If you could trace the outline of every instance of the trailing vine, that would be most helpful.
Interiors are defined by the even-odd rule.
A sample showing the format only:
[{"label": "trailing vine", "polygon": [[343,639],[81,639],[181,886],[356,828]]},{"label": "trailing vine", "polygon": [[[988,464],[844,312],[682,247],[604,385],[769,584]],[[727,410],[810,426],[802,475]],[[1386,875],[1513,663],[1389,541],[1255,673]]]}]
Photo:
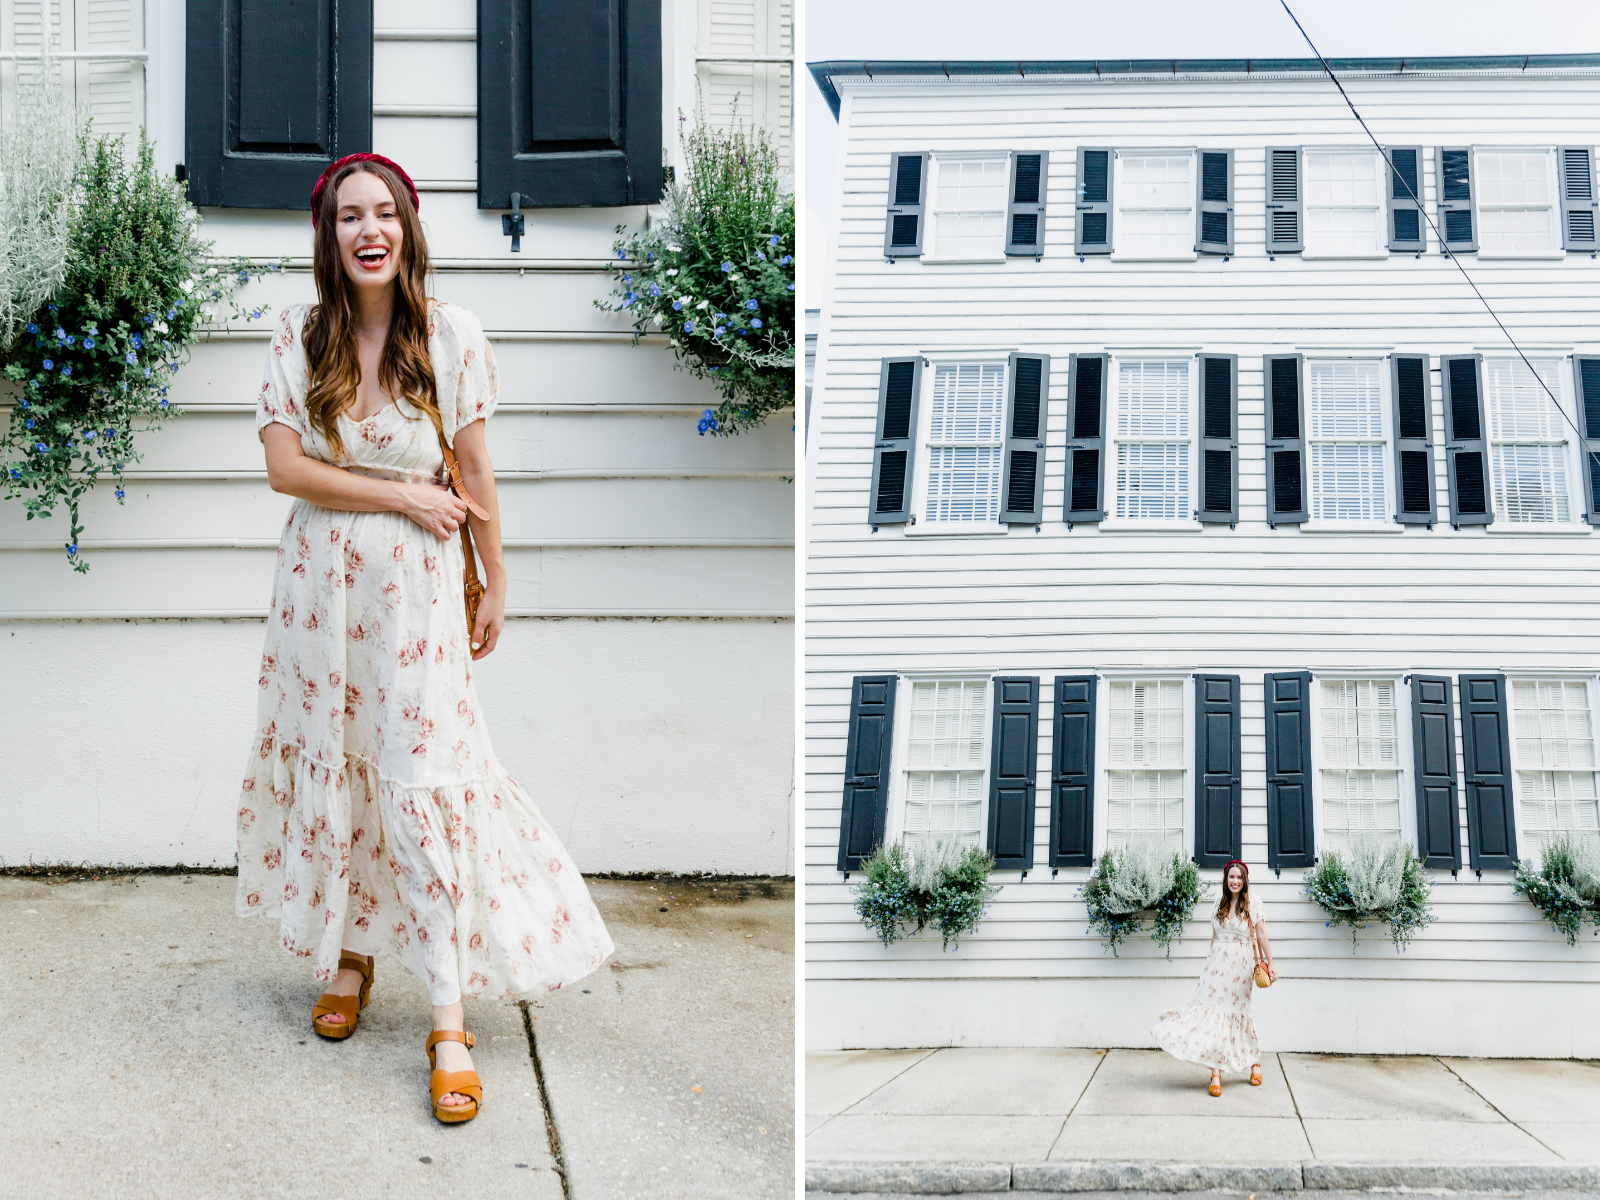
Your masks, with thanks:
[{"label": "trailing vine", "polygon": [[959,938],[975,931],[992,897],[1001,889],[987,879],[993,867],[993,856],[956,838],[916,841],[909,850],[901,843],[877,847],[860,865],[864,880],[854,888],[856,913],[885,946],[918,933],[930,924],[940,932],[944,949],[959,948]]},{"label": "trailing vine", "polygon": [[1569,946],[1575,945],[1586,917],[1595,925],[1595,932],[1600,935],[1600,836],[1563,834],[1552,839],[1544,846],[1538,870],[1527,860],[1518,863],[1513,885],[1514,891],[1527,897],[1557,932],[1563,933]]},{"label": "trailing vine", "polygon": [[1342,924],[1350,926],[1354,954],[1358,930],[1375,923],[1388,925],[1395,950],[1403,951],[1414,936],[1434,920],[1429,903],[1431,884],[1421,861],[1408,845],[1363,835],[1352,838],[1350,851],[1345,855],[1330,851],[1317,864],[1305,880],[1305,894],[1329,915],[1324,925],[1331,928]]},{"label": "trailing vine", "polygon": [[1103,947],[1119,957],[1119,947],[1142,928],[1147,916],[1152,922],[1152,937],[1170,959],[1172,945],[1182,934],[1206,888],[1195,864],[1151,841],[1140,841],[1104,854],[1079,892],[1087,906],[1091,929],[1101,935]]}]

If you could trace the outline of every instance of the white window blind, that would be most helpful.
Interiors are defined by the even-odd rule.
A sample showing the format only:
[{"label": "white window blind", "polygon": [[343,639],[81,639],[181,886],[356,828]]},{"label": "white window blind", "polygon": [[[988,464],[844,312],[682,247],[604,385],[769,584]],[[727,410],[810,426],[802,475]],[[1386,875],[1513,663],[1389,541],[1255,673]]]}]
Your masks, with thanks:
[{"label": "white window blind", "polygon": [[1116,849],[1136,840],[1153,839],[1181,852],[1184,844],[1185,722],[1182,680],[1167,679],[1111,681],[1109,695],[1106,849]]},{"label": "white window blind", "polygon": [[1567,436],[1570,429],[1540,383],[1541,379],[1562,406],[1566,404],[1559,361],[1531,359],[1538,377],[1519,359],[1488,359],[1485,365],[1495,520],[1529,524],[1564,524],[1573,521],[1572,499],[1569,493]]},{"label": "white window blind", "polygon": [[[97,135],[129,135],[130,151],[137,142],[137,130],[145,123],[144,64],[139,60],[93,61],[52,59],[51,74],[67,94],[74,98],[80,111],[90,117]],[[144,51],[143,4],[130,0],[51,0],[52,53]],[[0,0],[0,47],[22,54],[37,54],[41,49],[42,6],[35,0]],[[0,72],[0,107],[10,109],[18,87],[37,83],[41,60],[34,58],[6,62]]]},{"label": "white window blind", "polygon": [[1600,802],[1597,797],[1593,724],[1587,684],[1581,681],[1525,680],[1512,683],[1513,724],[1517,759],[1517,790],[1523,835],[1541,843],[1560,832],[1600,832]]},{"label": "white window blind", "polygon": [[942,364],[935,368],[929,417],[923,519],[930,523],[994,524],[998,522],[1002,464],[1005,363],[981,364]]},{"label": "white window blind", "polygon": [[1559,222],[1556,206],[1555,158],[1552,150],[1479,152],[1475,155],[1480,229],[1480,254],[1550,254],[1560,249]]},{"label": "white window blind", "polygon": [[1381,159],[1374,152],[1306,152],[1305,157],[1305,252],[1310,255],[1372,256],[1387,253],[1386,208]]},{"label": "white window blind", "polygon": [[1005,241],[1006,193],[1009,171],[1009,157],[963,158],[935,155],[933,210],[934,253],[936,257],[952,259],[996,258],[1003,256]]},{"label": "white window blind", "polygon": [[1192,257],[1195,251],[1194,184],[1194,153],[1144,154],[1118,152],[1116,159],[1116,178],[1114,193],[1119,211],[1114,225],[1117,255],[1127,257]]},{"label": "white window blind", "polygon": [[1191,361],[1119,361],[1117,377],[1115,487],[1115,517],[1185,521],[1193,517],[1191,494]]},{"label": "white window blind", "polygon": [[987,681],[914,681],[912,688],[906,761],[905,840],[956,835],[975,844],[979,843],[986,747],[987,713]]},{"label": "white window blind", "polygon": [[[791,104],[792,70],[790,64],[710,62],[696,64],[701,101],[711,125],[728,130],[736,123],[761,126],[774,137],[782,168],[791,168]],[[788,55],[792,46],[792,0],[699,0],[698,57]]]},{"label": "white window blind", "polygon": [[1381,372],[1378,362],[1352,361],[1308,362],[1306,368],[1310,453],[1311,517],[1320,520],[1385,520],[1389,514],[1386,496],[1386,470],[1385,409],[1381,389]]},{"label": "white window blind", "polygon": [[1374,834],[1387,841],[1401,838],[1401,773],[1396,686],[1393,680],[1324,680],[1320,682],[1322,821],[1325,844],[1334,851],[1348,851],[1352,834]]}]

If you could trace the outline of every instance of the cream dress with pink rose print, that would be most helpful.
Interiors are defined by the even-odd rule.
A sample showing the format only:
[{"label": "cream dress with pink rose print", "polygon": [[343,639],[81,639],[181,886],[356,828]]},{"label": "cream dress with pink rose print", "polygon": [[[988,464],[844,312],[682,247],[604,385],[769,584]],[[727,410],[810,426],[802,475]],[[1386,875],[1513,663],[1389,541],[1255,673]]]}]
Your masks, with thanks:
[{"label": "cream dress with pink rose print", "polygon": [[[1151,1033],[1157,1045],[1179,1059],[1217,1070],[1246,1073],[1259,1061],[1259,1046],[1251,1014],[1255,961],[1249,922],[1235,914],[1222,921],[1212,916],[1214,938],[1192,998],[1180,1008],[1160,1015]],[[1252,896],[1248,904],[1253,921],[1264,922],[1264,903]]]},{"label": "cream dress with pink rose print", "polygon": [[[296,499],[281,537],[261,669],[257,730],[238,813],[238,915],[277,917],[284,949],[315,960],[317,980],[331,980],[341,952],[392,955],[427,984],[433,1005],[449,1005],[464,995],[501,999],[558,988],[594,972],[614,948],[578,870],[537,808],[496,759],[473,684],[462,592],[464,554],[458,537],[443,542],[399,512],[339,512]],[[432,421],[402,398],[360,424],[341,415],[342,457],[306,421],[307,365],[300,334],[309,306],[299,304],[280,315],[258,401],[257,429],[277,421],[297,431],[306,455],[370,476],[414,482],[442,481],[442,454]],[[492,354],[477,318],[461,307],[433,301],[427,333],[439,404],[448,436],[493,412],[498,384]]]}]

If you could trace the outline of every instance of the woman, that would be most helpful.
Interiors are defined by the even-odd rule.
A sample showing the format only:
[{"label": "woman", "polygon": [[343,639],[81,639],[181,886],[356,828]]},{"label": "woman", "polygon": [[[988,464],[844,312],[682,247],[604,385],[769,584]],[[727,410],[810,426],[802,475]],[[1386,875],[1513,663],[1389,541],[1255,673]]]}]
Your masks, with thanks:
[{"label": "woman", "polygon": [[1210,1096],[1221,1096],[1221,1071],[1249,1072],[1252,1086],[1261,1085],[1259,1046],[1251,1015],[1251,1006],[1257,950],[1272,981],[1277,979],[1264,922],[1264,904],[1249,898],[1247,865],[1234,859],[1225,868],[1223,893],[1212,919],[1212,941],[1192,999],[1180,1008],[1160,1015],[1151,1033],[1157,1044],[1178,1059],[1211,1067]]},{"label": "woman", "polygon": [[[493,652],[503,631],[506,583],[494,478],[484,434],[498,391],[493,355],[475,316],[425,295],[428,254],[411,179],[388,158],[358,153],[331,165],[312,192],[317,306],[293,305],[282,314],[267,361],[257,418],[272,490],[296,497],[282,534],[260,678],[258,734],[238,816],[238,914],[278,917],[283,948],[316,961],[316,978],[329,986],[313,1007],[313,1029],[327,1039],[351,1036],[372,984],[374,955],[388,952],[428,985],[432,1006],[430,1093],[436,1118],[451,1123],[473,1119],[483,1101],[461,1005],[462,995],[505,997],[561,987],[595,970],[614,948],[576,868],[538,811],[496,760],[472,683],[470,664]],[[469,519],[487,583],[469,640],[463,596],[464,554],[456,532]],[[475,510],[441,483],[442,439],[451,444]]]}]

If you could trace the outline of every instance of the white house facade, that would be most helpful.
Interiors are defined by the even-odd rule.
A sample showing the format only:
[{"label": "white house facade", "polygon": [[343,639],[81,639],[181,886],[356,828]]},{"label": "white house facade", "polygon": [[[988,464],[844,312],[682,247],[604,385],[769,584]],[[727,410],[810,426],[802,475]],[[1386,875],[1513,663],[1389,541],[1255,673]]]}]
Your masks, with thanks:
[{"label": "white house facade", "polygon": [[[1595,230],[1600,56],[1343,61],[1332,64],[1383,150],[1370,141],[1316,61],[812,63],[840,125],[833,222],[807,450],[805,921],[808,1048],[974,1045],[1148,1046],[1154,1016],[1187,1000],[1208,945],[1206,921],[1226,861],[1243,858],[1266,905],[1280,982],[1254,1003],[1263,1046],[1273,1050],[1599,1057],[1600,943],[1590,927],[1572,948],[1512,886],[1514,868],[1560,830],[1600,837],[1594,727],[1600,704],[1600,456],[1600,263]],[[945,953],[936,932],[882,946],[853,912],[854,871],[877,844],[953,831],[992,852],[999,891],[976,933]],[[1143,934],[1112,955],[1090,929],[1080,890],[1099,854],[1137,838],[1157,838],[1198,863],[1211,897],[1169,959]],[[1352,939],[1303,894],[1309,868],[1360,830],[1411,844],[1429,869],[1435,920],[1398,954],[1381,926]],[[1457,269],[1466,268],[1510,339]]]},{"label": "white house facade", "polygon": [[[615,226],[643,227],[678,156],[679,114],[755,118],[789,150],[789,0],[626,0],[539,5],[520,0],[324,0],[293,6],[201,0],[10,0],[0,4],[0,105],[37,66],[43,12],[54,23],[54,67],[104,132],[149,131],[161,169],[185,179],[220,255],[285,259],[288,268],[239,294],[274,308],[311,299],[309,189],[329,161],[358,150],[390,155],[415,178],[436,272],[434,293],[479,315],[500,364],[500,405],[487,433],[497,472],[509,583],[507,628],[496,654],[474,670],[499,756],[548,816],[585,871],[793,873],[793,437],[786,412],[746,437],[699,437],[695,419],[718,395],[674,366],[664,335],[634,339],[626,322],[593,306],[609,292]],[[125,506],[100,487],[85,508],[87,576],[67,568],[64,518],[26,522],[21,502],[0,502],[0,747],[0,862],[231,866],[239,782],[254,731],[257,669],[279,533],[290,499],[270,492],[252,416],[272,321],[240,322],[197,345],[171,392],[184,416],[140,441],[146,457],[129,473]],[[524,225],[517,246],[503,230],[515,193]]]}]

